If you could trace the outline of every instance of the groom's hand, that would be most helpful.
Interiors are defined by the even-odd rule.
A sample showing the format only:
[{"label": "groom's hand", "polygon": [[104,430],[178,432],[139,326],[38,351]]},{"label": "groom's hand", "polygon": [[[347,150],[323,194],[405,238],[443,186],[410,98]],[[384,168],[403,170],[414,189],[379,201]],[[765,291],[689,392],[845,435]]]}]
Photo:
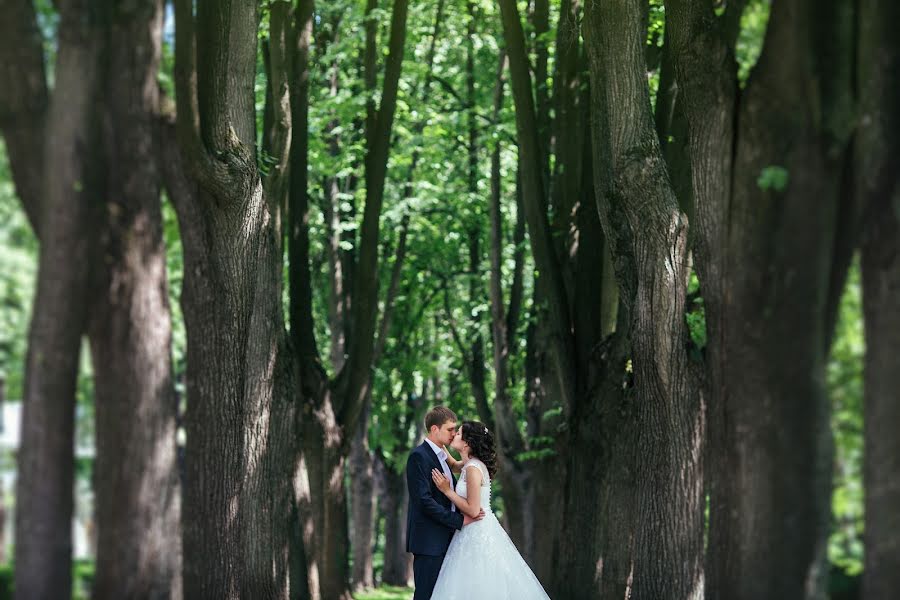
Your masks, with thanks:
[{"label": "groom's hand", "polygon": [[464,521],[463,526],[465,526],[478,521],[482,520],[485,516],[484,509],[481,509],[478,515],[474,518],[467,515],[464,516]]}]

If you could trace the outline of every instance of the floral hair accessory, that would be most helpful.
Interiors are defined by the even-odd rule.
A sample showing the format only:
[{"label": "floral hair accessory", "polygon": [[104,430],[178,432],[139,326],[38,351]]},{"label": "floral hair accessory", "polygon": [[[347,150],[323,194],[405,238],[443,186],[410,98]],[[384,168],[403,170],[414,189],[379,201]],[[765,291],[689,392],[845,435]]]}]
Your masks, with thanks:
[{"label": "floral hair accessory", "polygon": [[487,434],[488,432],[488,428],[486,427],[484,427],[484,433]]}]

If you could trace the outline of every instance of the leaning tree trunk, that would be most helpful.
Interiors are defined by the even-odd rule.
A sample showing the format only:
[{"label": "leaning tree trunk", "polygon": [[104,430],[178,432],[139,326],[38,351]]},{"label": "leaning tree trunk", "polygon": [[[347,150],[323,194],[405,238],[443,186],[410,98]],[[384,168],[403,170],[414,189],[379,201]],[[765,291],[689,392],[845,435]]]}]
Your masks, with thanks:
[{"label": "leaning tree trunk", "polygon": [[111,42],[113,49],[107,85],[106,152],[110,162],[106,192],[109,197],[100,252],[103,259],[94,278],[98,292],[93,299],[90,338],[95,377],[97,454],[95,484],[97,512],[97,566],[92,593],[98,598],[116,597],[181,598],[180,495],[176,465],[176,435],[177,400],[172,379],[171,330],[160,200],[160,175],[155,142],[158,89],[156,80],[159,64],[163,9],[162,2],[149,0],[129,11],[117,10],[113,16]]},{"label": "leaning tree trunk", "polygon": [[[596,525],[585,533],[593,551],[591,563],[561,554],[571,597],[701,598],[703,586],[703,496],[702,457],[706,413],[696,386],[696,371],[688,357],[684,306],[688,276],[687,223],[671,188],[652,119],[646,77],[641,3],[636,0],[617,5],[591,3],[586,6],[584,32],[591,73],[591,121],[594,186],[598,210],[614,260],[620,293],[619,324],[609,344],[603,382],[597,391],[600,406],[578,415],[573,436],[595,439],[597,451],[593,460],[572,460],[569,473],[570,485],[587,486],[592,477],[600,480],[600,494],[593,507],[569,502],[564,515],[580,515],[593,509],[599,512]],[[575,535],[569,529],[562,546],[571,550]],[[580,564],[594,570],[578,570]]]},{"label": "leaning tree trunk", "polygon": [[[184,529],[183,533],[185,597],[254,598],[288,598],[289,529],[296,436],[292,406],[292,361],[287,351],[281,304],[281,235],[276,225],[277,202],[269,203],[256,167],[255,122],[252,90],[257,58],[257,3],[248,1],[197,2],[196,35],[191,1],[176,2],[176,73],[179,146],[196,190],[196,198],[174,198],[185,251],[185,277],[182,300],[188,337]],[[282,160],[288,148],[274,146],[274,156]],[[284,124],[283,112],[274,120]],[[192,51],[196,43],[197,68]],[[267,190],[279,186],[267,181]]]},{"label": "leaning tree trunk", "polygon": [[698,220],[697,257],[709,333],[707,368],[710,398],[710,519],[706,591],[708,598],[824,597],[825,553],[830,515],[830,442],[829,411],[822,383],[833,318],[834,288],[843,282],[849,244],[838,243],[850,221],[837,219],[842,166],[850,124],[851,3],[834,0],[827,2],[777,3],[773,6],[763,53],[739,102],[733,57],[737,14],[730,8],[719,18],[705,2],[667,2],[680,96],[689,122],[693,197]]},{"label": "leaning tree trunk", "polygon": [[38,600],[71,596],[71,585],[75,394],[80,344],[87,317],[89,272],[93,258],[91,236],[86,235],[95,219],[99,174],[94,154],[99,145],[97,111],[100,77],[100,60],[104,45],[105,3],[59,2],[60,17],[55,90],[46,119],[46,135],[54,142],[45,146],[42,161],[45,174],[40,185],[39,233],[43,239],[29,338],[24,387],[21,445],[18,458],[17,505],[15,551],[16,597]]},{"label": "leaning tree trunk", "polygon": [[900,387],[900,362],[897,357],[900,346],[900,171],[900,148],[896,132],[900,129],[897,108],[900,103],[900,41],[890,24],[900,19],[900,3],[869,0],[860,3],[860,26],[857,81],[860,110],[856,150],[857,195],[866,208],[861,257],[866,348],[865,367],[865,444],[864,467],[865,499],[865,569],[863,573],[863,598],[889,597],[900,588],[900,444],[894,432],[900,422],[900,403],[896,392]]}]

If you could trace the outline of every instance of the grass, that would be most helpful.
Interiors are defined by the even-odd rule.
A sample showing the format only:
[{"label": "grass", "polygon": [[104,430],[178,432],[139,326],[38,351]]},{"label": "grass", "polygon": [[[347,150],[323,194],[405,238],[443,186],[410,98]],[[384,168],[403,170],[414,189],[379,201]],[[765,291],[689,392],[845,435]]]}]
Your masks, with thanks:
[{"label": "grass", "polygon": [[413,589],[411,588],[388,586],[382,586],[375,589],[359,594],[354,595],[355,600],[411,600],[413,593]]}]

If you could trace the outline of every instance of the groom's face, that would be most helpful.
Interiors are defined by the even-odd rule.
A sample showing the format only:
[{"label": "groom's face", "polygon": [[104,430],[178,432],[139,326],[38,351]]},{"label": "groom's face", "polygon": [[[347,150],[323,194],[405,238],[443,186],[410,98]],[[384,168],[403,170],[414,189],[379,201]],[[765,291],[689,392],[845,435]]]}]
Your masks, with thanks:
[{"label": "groom's face", "polygon": [[456,421],[447,421],[441,425],[437,433],[437,438],[442,446],[449,446],[453,440],[456,433],[457,426]]}]

